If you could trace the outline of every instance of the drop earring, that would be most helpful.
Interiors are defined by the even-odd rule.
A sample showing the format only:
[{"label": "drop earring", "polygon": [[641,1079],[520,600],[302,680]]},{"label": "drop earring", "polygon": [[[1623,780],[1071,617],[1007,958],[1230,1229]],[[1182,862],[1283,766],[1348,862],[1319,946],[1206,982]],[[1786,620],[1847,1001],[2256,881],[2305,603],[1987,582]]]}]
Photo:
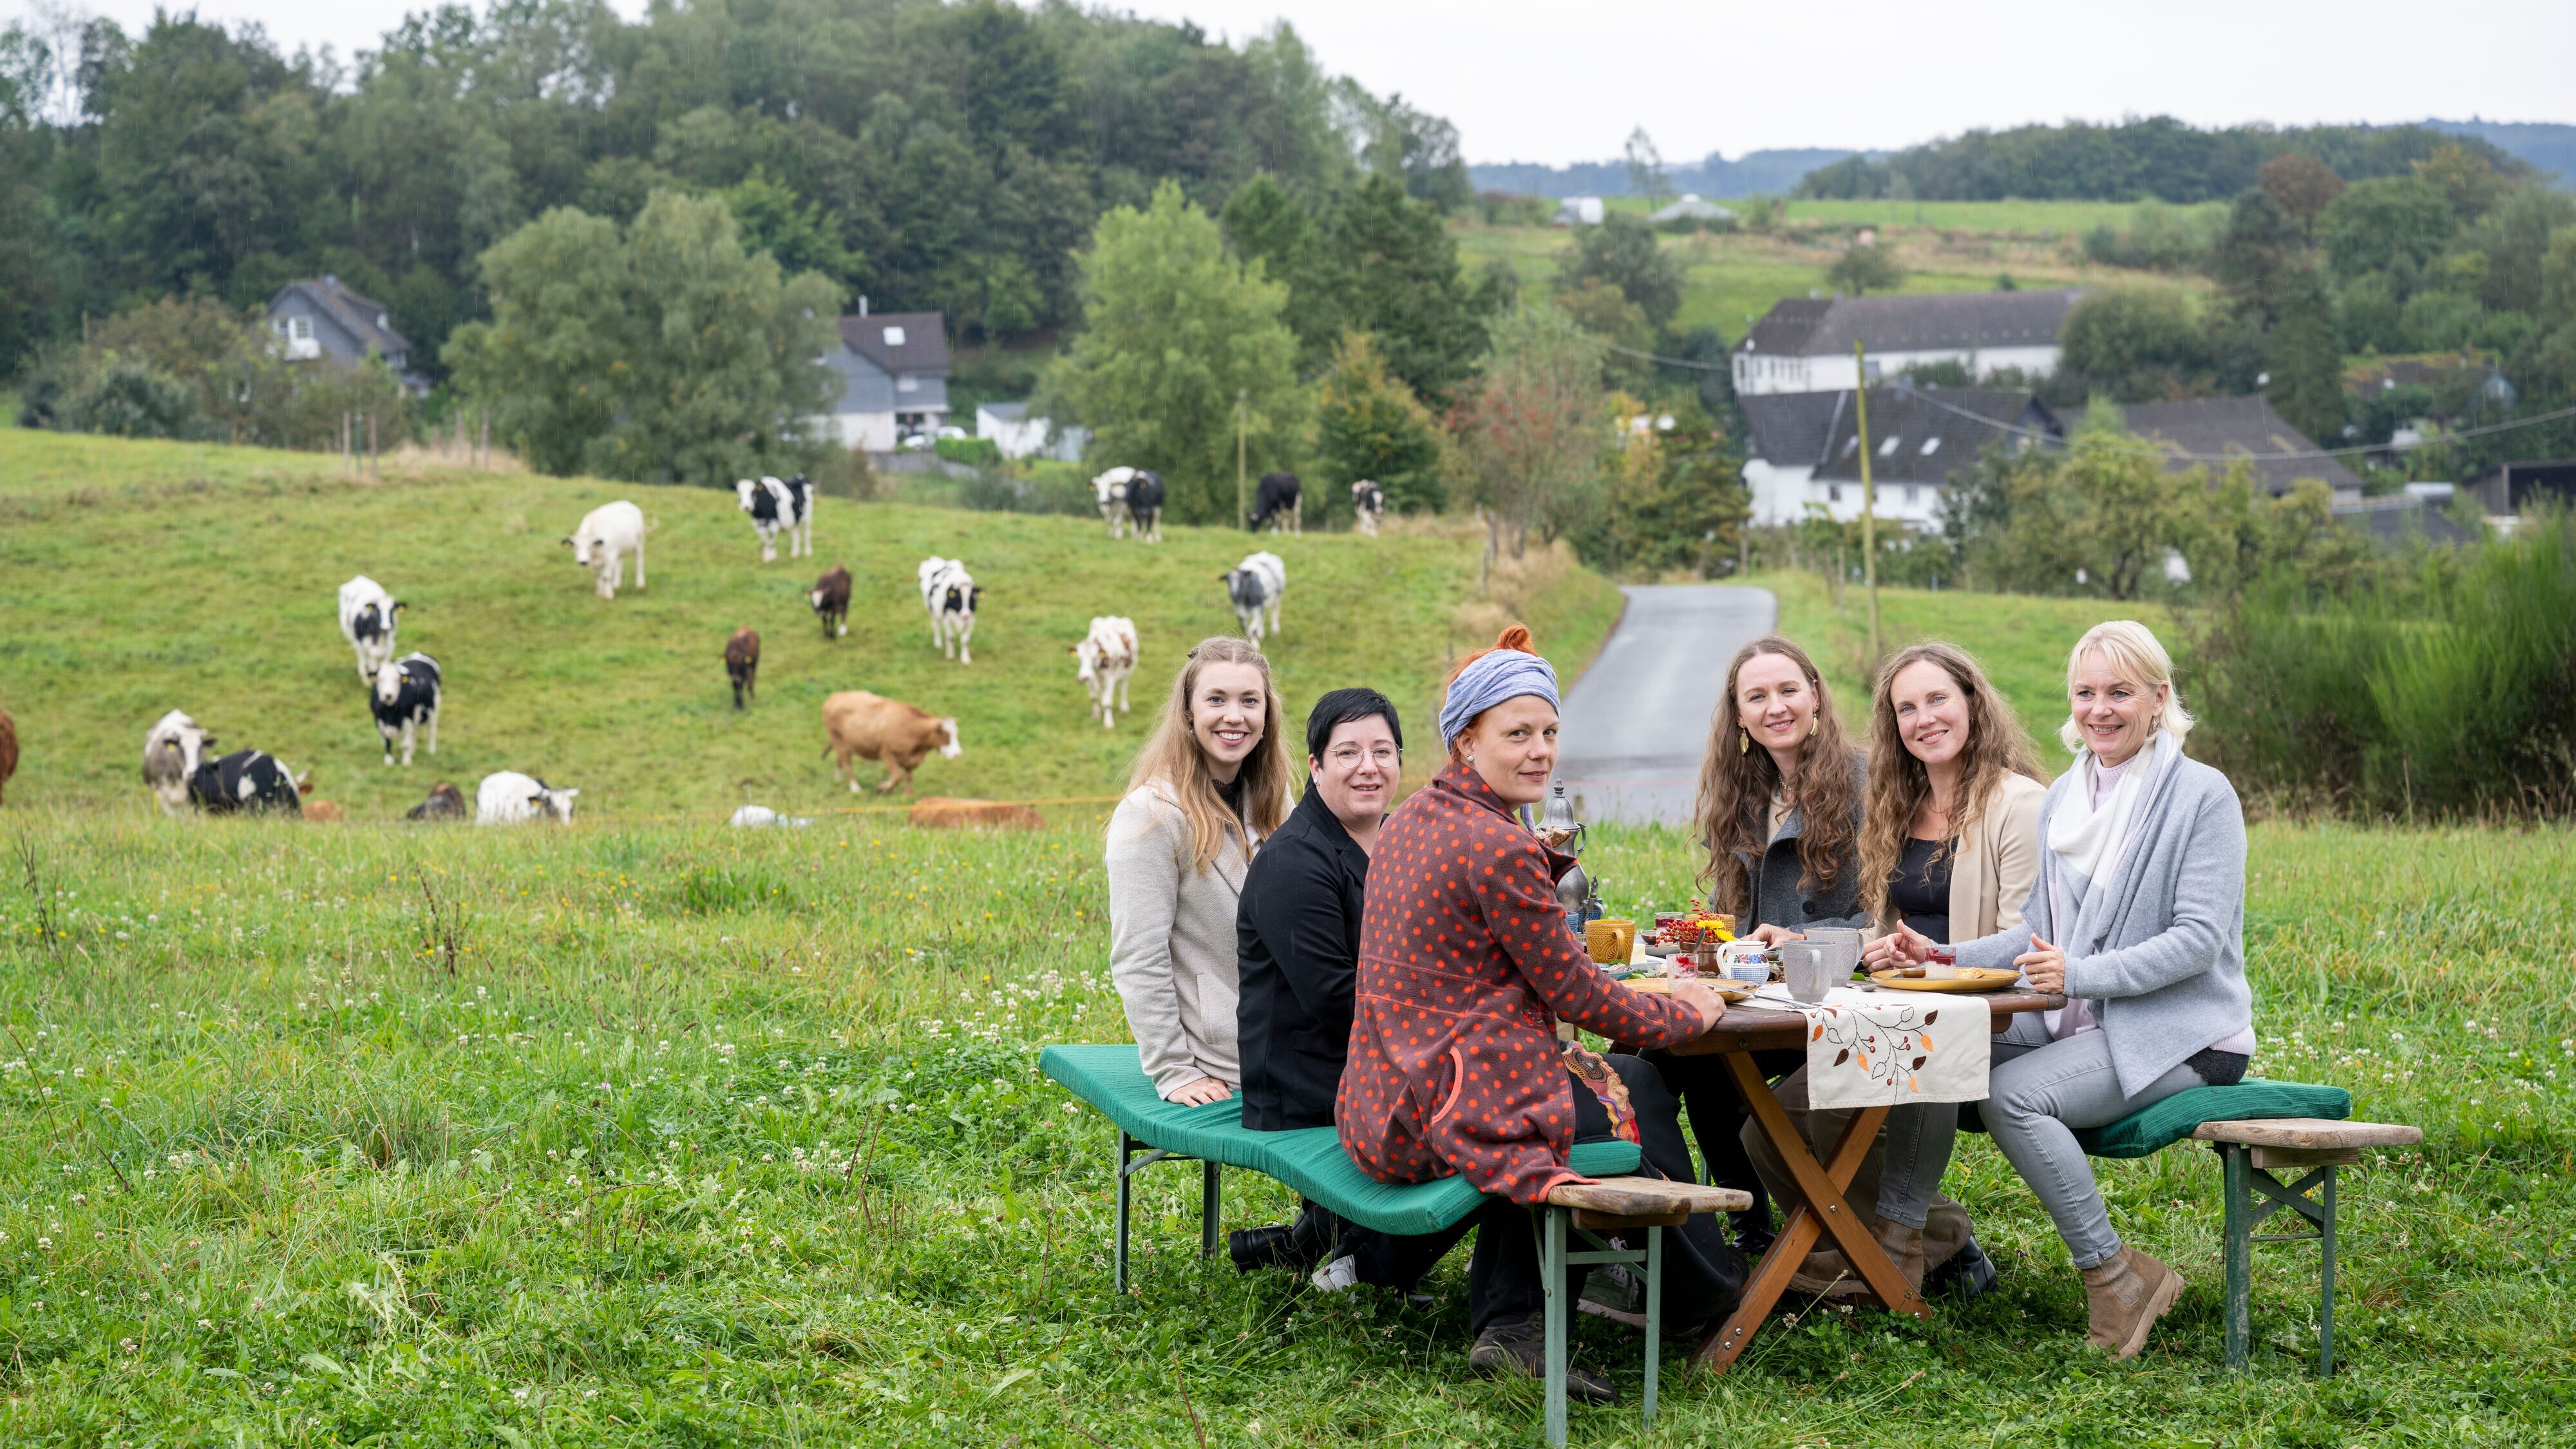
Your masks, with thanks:
[{"label": "drop earring", "polygon": [[1820,726],[1820,716],[1811,716],[1811,724],[1809,732],[1809,737],[1814,737],[1817,733]]},{"label": "drop earring", "polygon": [[1749,731],[1739,727],[1739,755],[1748,754],[1750,745]]}]

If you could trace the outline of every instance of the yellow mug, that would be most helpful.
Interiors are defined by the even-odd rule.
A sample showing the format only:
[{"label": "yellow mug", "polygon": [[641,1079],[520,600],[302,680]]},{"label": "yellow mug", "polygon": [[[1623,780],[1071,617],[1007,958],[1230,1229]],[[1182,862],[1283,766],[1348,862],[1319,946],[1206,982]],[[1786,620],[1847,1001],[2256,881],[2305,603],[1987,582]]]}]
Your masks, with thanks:
[{"label": "yellow mug", "polygon": [[1596,964],[1624,964],[1629,961],[1636,937],[1636,928],[1632,920],[1603,918],[1585,922],[1585,941],[1588,954]]}]

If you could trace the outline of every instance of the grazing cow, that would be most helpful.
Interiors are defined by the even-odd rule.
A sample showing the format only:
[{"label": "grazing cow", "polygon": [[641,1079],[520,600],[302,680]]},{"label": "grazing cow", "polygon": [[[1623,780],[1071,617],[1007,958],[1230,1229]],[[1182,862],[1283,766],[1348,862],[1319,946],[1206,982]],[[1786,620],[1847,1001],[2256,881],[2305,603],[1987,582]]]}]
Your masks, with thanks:
[{"label": "grazing cow", "polygon": [[425,800],[405,813],[405,820],[431,822],[465,819],[468,813],[468,807],[461,793],[451,782],[439,782]]},{"label": "grazing cow", "polygon": [[1092,479],[1098,508],[1113,540],[1121,538],[1131,518],[1130,487],[1139,470],[1123,465],[1106,470]]},{"label": "grazing cow", "polygon": [[644,544],[647,528],[641,508],[631,502],[619,499],[586,513],[573,535],[562,541],[572,548],[576,565],[596,568],[598,597],[612,600],[623,581],[623,560],[630,552],[635,560],[635,580],[637,589],[646,588]]},{"label": "grazing cow", "polygon": [[1301,483],[1297,476],[1286,472],[1273,472],[1262,475],[1257,484],[1254,506],[1249,521],[1251,530],[1258,531],[1267,526],[1273,533],[1286,532],[1302,535]]},{"label": "grazing cow", "polygon": [[190,784],[217,738],[182,711],[173,709],[148,730],[142,756],[142,777],[158,798],[165,815],[176,817],[190,802]]},{"label": "grazing cow", "polygon": [[762,544],[762,562],[776,561],[776,539],[782,531],[788,536],[790,558],[810,554],[813,491],[806,477],[800,475],[788,480],[765,476],[758,480],[744,479],[737,481],[738,506],[750,517]]},{"label": "grazing cow", "polygon": [[574,798],[582,792],[577,788],[557,789],[548,786],[541,780],[517,771],[504,771],[485,776],[477,788],[476,825],[519,825],[551,815],[561,824],[571,823]]},{"label": "grazing cow", "polygon": [[342,632],[355,651],[361,679],[371,682],[394,650],[398,613],[404,606],[373,580],[360,574],[339,586],[338,615]]},{"label": "grazing cow", "polygon": [[916,707],[861,690],[831,694],[821,709],[828,739],[825,754],[836,758],[836,777],[845,779],[854,794],[860,790],[852,762],[854,758],[881,761],[887,767],[887,778],[877,789],[881,794],[910,784],[912,773],[933,750],[949,760],[962,756],[955,717],[935,717]]},{"label": "grazing cow", "polygon": [[1138,660],[1139,647],[1134,621],[1123,616],[1093,617],[1087,637],[1070,650],[1078,660],[1077,677],[1090,693],[1093,708],[1100,716],[1104,727],[1114,727],[1113,696],[1118,696],[1118,708],[1127,708],[1124,695]]},{"label": "grazing cow", "polygon": [[817,492],[806,475],[798,474],[783,480],[765,477],[762,481],[778,492],[786,501],[785,522],[789,533],[790,557],[812,556],[811,528]]},{"label": "grazing cow", "polygon": [[394,740],[400,736],[403,766],[412,764],[418,728],[427,725],[429,753],[436,755],[438,723],[442,702],[442,674],[434,658],[416,651],[379,669],[372,698],[372,713],[384,745],[384,765],[393,765]]},{"label": "grazing cow", "polygon": [[738,711],[745,707],[746,698],[756,696],[756,680],[760,657],[760,640],[757,632],[743,627],[732,634],[725,645],[723,658],[734,696],[734,706]]},{"label": "grazing cow", "polygon": [[1128,510],[1140,541],[1156,543],[1162,542],[1159,521],[1166,494],[1165,485],[1159,474],[1150,470],[1138,470],[1126,488]]},{"label": "grazing cow", "polygon": [[1280,632],[1279,609],[1286,582],[1284,564],[1276,555],[1267,551],[1259,551],[1247,556],[1238,567],[1221,576],[1246,636],[1257,647],[1264,637],[1263,610],[1268,610],[1268,633]]},{"label": "grazing cow", "polygon": [[822,625],[824,636],[828,639],[847,635],[846,617],[849,611],[852,582],[850,573],[845,564],[824,573],[808,593],[809,603]]},{"label": "grazing cow", "polygon": [[7,780],[14,775],[19,759],[19,745],[13,721],[6,711],[0,711],[0,792],[4,792]]},{"label": "grazing cow", "polygon": [[971,664],[970,640],[980,591],[961,561],[934,557],[923,560],[917,570],[924,605],[930,617],[933,642],[942,647],[944,657],[955,657],[965,664]]},{"label": "grazing cow", "polygon": [[300,778],[292,776],[283,764],[265,751],[250,749],[202,761],[188,780],[188,796],[207,814],[275,811],[300,816],[303,792],[311,788],[310,771]]},{"label": "grazing cow", "polygon": [[1377,536],[1385,505],[1384,490],[1376,482],[1364,479],[1352,482],[1351,490],[1356,522],[1355,531],[1370,536]]}]

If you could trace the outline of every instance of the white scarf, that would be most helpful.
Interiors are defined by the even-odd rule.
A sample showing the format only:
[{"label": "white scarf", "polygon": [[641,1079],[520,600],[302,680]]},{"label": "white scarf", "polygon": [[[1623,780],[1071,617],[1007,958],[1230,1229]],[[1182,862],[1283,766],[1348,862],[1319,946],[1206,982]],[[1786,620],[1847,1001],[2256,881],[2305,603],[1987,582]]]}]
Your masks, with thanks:
[{"label": "white scarf", "polygon": [[[2106,896],[2132,836],[2136,809],[2161,764],[2166,736],[2162,731],[2129,761],[2098,810],[2094,804],[2094,772],[2103,767],[2089,751],[2079,763],[2073,786],[2051,817],[2047,843],[2056,867],[2047,872],[2052,918],[2060,949],[2074,955],[2086,949],[2079,931],[2086,904]],[[2046,1023],[2052,1041],[2098,1027],[2090,1001],[2071,997]]]}]

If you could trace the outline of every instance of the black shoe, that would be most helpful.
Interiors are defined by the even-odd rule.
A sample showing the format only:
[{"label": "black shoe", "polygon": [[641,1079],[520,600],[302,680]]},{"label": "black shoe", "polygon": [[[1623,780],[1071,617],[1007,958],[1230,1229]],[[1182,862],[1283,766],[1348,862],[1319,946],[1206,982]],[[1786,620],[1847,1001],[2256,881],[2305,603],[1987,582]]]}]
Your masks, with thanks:
[{"label": "black shoe", "polygon": [[1998,1280],[1999,1270],[1971,1236],[1955,1255],[1926,1274],[1924,1293],[1954,1292],[1964,1301],[1972,1301],[1993,1288]]},{"label": "black shoe", "polygon": [[1776,1237],[1767,1207],[1758,1206],[1749,1210],[1728,1214],[1736,1248],[1743,1254],[1749,1263],[1757,1260],[1770,1248]]},{"label": "black shoe", "polygon": [[1229,1231],[1227,1240],[1229,1254],[1238,1272],[1249,1273],[1261,1268],[1288,1263],[1292,1228],[1288,1224]]},{"label": "black shoe", "polygon": [[[1543,1320],[1535,1316],[1527,1320],[1492,1324],[1480,1335],[1469,1353],[1471,1366],[1504,1377],[1522,1377],[1543,1381],[1545,1376],[1545,1344]],[[1599,1404],[1615,1404],[1618,1395],[1606,1378],[1569,1363],[1566,1370],[1566,1390],[1569,1401]]]}]

